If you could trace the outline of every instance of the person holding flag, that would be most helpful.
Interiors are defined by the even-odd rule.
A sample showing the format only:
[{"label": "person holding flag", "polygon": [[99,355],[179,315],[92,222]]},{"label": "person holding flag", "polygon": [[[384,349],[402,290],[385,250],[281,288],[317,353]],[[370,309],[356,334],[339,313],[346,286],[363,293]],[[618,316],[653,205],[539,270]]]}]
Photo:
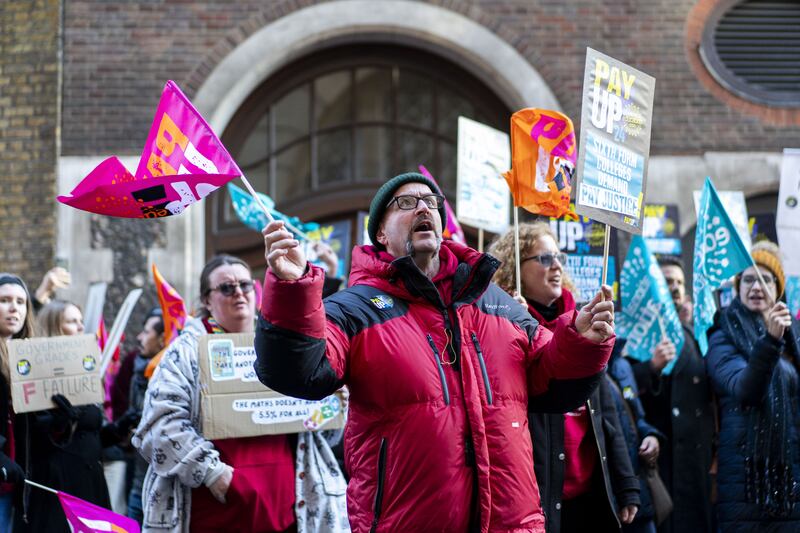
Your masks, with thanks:
[{"label": "person holding flag", "polygon": [[263,228],[267,265],[261,314],[256,332],[256,374],[265,385],[286,395],[308,399],[323,398],[346,384],[350,387],[350,412],[344,442],[351,478],[347,489],[349,521],[354,532],[425,531],[495,531],[544,532],[544,524],[533,467],[533,453],[527,425],[528,411],[567,411],[581,404],[600,380],[614,340],[613,313],[610,288],[606,286],[581,310],[560,318],[554,332],[539,326],[510,296],[490,281],[500,262],[492,257],[441,237],[447,217],[440,189],[423,174],[405,173],[386,181],[371,201],[368,231],[372,245],[354,248],[349,288],[322,300],[323,271],[308,263],[300,245],[278,220]]},{"label": "person holding flag", "polygon": [[785,277],[779,249],[773,243],[761,242],[754,245],[750,254],[754,263],[735,277],[737,295],[730,306],[720,311],[710,332],[707,365],[711,380],[718,395],[721,413],[718,460],[718,509],[720,530],[724,533],[757,531],[788,532],[800,531],[800,394],[800,324],[792,319],[786,304],[780,300],[785,287]]}]

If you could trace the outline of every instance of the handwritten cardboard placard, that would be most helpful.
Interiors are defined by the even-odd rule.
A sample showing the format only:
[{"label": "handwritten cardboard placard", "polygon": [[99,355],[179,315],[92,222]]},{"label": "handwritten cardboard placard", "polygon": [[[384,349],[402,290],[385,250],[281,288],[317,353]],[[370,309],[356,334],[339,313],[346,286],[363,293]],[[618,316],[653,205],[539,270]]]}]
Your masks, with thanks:
[{"label": "handwritten cardboard placard", "polygon": [[199,338],[199,356],[200,370],[202,431],[207,439],[219,439],[293,433],[323,429],[338,429],[344,426],[343,400],[338,393],[318,401],[306,400],[285,396],[266,387],[259,382],[253,367],[256,355],[253,345],[254,333],[209,335]]},{"label": "handwritten cardboard placard", "polygon": [[55,408],[51,398],[55,394],[61,394],[67,397],[73,405],[83,405],[103,402],[103,391],[100,372],[100,352],[95,336],[90,334],[82,335],[10,340],[8,346],[13,408],[17,414]]}]

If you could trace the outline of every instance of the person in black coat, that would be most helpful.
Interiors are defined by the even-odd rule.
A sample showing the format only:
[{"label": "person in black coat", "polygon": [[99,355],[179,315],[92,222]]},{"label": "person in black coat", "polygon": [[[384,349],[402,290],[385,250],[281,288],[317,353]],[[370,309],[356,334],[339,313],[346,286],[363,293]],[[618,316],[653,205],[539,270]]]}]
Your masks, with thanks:
[{"label": "person in black coat", "polygon": [[[14,430],[18,462],[24,466],[26,477],[45,486],[65,492],[110,510],[110,501],[101,458],[103,447],[117,443],[127,432],[132,421],[124,419],[114,424],[104,424],[102,411],[98,405],[73,406],[65,396],[57,394],[51,398],[57,408],[16,415]],[[18,503],[14,519],[14,532],[36,532],[69,533],[70,529],[57,496],[43,490],[26,486]],[[46,336],[82,334],[83,326],[80,309],[68,302],[53,300],[40,311],[38,318],[38,332]]]},{"label": "person in black coat", "polygon": [[[729,307],[718,313],[710,334],[707,358],[708,371],[719,399],[721,413],[718,464],[718,510],[720,530],[724,533],[762,532],[785,533],[800,531],[799,483],[800,479],[800,364],[800,327],[792,318],[785,303],[778,301],[783,292],[785,280],[777,246],[757,243],[750,252],[756,264],[737,276],[735,283],[738,295]],[[756,267],[762,278],[756,276]]]},{"label": "person in black coat", "polygon": [[622,432],[632,466],[640,486],[641,506],[633,522],[622,529],[627,533],[655,533],[655,511],[652,498],[646,478],[648,465],[655,466],[663,444],[666,439],[664,435],[646,420],[644,411],[638,396],[638,390],[630,363],[621,355],[626,340],[618,338],[609,365],[607,379],[611,381],[612,396],[622,427]]},{"label": "person in black coat", "polygon": [[[690,329],[684,326],[684,344],[670,375],[662,375],[663,368],[676,357],[674,344],[667,340],[658,345],[650,362],[632,362],[641,401],[648,421],[666,436],[658,460],[659,473],[672,498],[674,506],[673,512],[658,528],[659,533],[681,533],[688,531],[699,533],[713,532],[713,508],[711,500],[711,470],[714,450],[715,422],[711,385],[706,372],[705,363]],[[683,265],[678,258],[665,256],[658,260],[677,310],[684,310],[690,305],[686,300]]]}]

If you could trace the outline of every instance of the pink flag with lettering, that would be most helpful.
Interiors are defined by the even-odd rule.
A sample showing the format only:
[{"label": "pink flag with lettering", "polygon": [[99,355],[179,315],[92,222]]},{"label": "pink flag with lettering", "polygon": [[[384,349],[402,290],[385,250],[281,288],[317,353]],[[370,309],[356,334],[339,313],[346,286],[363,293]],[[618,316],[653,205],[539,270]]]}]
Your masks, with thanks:
[{"label": "pink flag with lettering", "polygon": [[[445,199],[445,207],[447,218],[446,226],[443,230],[442,238],[449,239],[464,244],[466,243],[465,235],[449,203]],[[424,165],[419,165],[419,169],[422,174],[432,180],[438,187],[438,183],[431,173],[427,169]]]},{"label": "pink flag with lettering", "polygon": [[178,214],[242,173],[211,128],[173,81],[168,81],[163,92],[135,174],[131,174],[115,156],[106,159],[78,184],[70,194],[57,197],[60,202],[78,209],[104,215],[128,218],[156,218]]},{"label": "pink flag with lettering", "polygon": [[80,499],[63,492],[59,491],[58,495],[68,523],[73,533],[90,533],[103,532],[126,533],[140,533],[139,524],[134,520]]}]

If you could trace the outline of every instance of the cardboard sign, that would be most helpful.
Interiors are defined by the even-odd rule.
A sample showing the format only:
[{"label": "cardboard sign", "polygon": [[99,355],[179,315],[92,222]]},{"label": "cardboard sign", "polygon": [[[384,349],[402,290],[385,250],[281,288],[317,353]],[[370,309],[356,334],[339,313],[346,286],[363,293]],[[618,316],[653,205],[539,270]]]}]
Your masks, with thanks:
[{"label": "cardboard sign", "polygon": [[634,234],[641,234],[647,170],[649,156],[655,79],[619,61],[587,47],[587,54],[584,80],[580,144],[576,192],[576,212]]},{"label": "cardboard sign", "polygon": [[464,117],[458,117],[457,175],[457,188],[456,215],[460,223],[500,234],[507,230],[510,213],[510,195],[508,187],[501,173],[510,167],[509,135]]},{"label": "cardboard sign", "polygon": [[343,400],[338,393],[319,401],[305,400],[285,396],[269,389],[259,382],[253,367],[256,355],[253,345],[254,333],[232,334],[208,335],[200,338],[199,360],[200,366],[202,428],[204,437],[211,439],[219,439],[293,433],[326,429],[338,429],[344,426]]},{"label": "cardboard sign", "polygon": [[[596,294],[600,290],[602,273],[604,233],[604,225],[585,217],[580,217],[576,220],[557,219],[550,217],[549,221],[550,227],[557,238],[557,245],[560,250],[568,254],[566,270],[575,287],[574,296],[578,304],[589,302]],[[616,301],[618,294],[618,288],[616,264],[615,260],[618,250],[618,240],[616,231],[612,229],[610,239],[609,266],[606,283],[611,286]]]},{"label": "cardboard sign", "polygon": [[95,336],[90,334],[13,340],[8,341],[9,361],[13,407],[16,413],[23,413],[50,409],[55,407],[50,397],[55,394],[61,394],[68,398],[73,405],[83,405],[103,402],[103,390],[100,371],[100,351]]}]

